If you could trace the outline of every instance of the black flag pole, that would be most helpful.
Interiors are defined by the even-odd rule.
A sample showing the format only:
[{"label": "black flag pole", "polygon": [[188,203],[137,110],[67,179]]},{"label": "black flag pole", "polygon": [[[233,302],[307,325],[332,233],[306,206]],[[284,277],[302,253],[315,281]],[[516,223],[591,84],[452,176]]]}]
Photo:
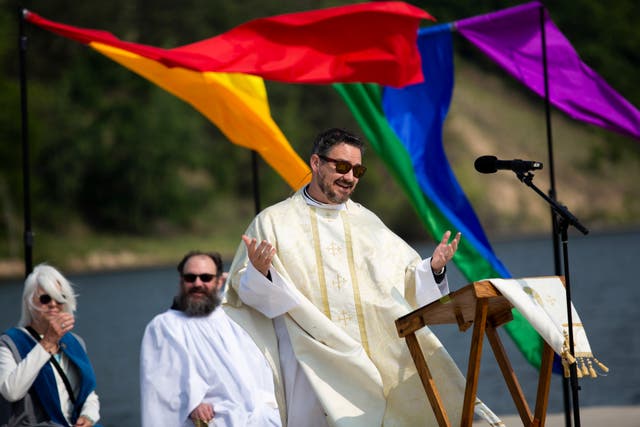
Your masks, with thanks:
[{"label": "black flag pole", "polygon": [[260,207],[260,198],[259,185],[258,162],[258,156],[256,150],[251,150],[252,156],[252,178],[254,201],[254,205],[256,216],[260,212],[261,208]]},{"label": "black flag pole", "polygon": [[23,186],[23,207],[24,229],[23,240],[24,238],[24,254],[25,276],[30,274],[33,268],[33,234],[31,228],[30,164],[30,156],[28,132],[27,84],[26,73],[26,60],[27,40],[24,27],[24,14],[26,10],[21,7],[18,8],[19,30],[18,40],[21,107],[21,134],[22,156]]},{"label": "black flag pole", "polygon": [[[540,11],[540,24],[542,51],[544,86],[545,95],[544,99],[546,123],[547,143],[550,188],[547,195],[554,200],[556,199],[555,170],[554,164],[553,145],[549,92],[547,53],[545,22],[545,7],[541,4]],[[558,224],[555,213],[550,206],[554,267],[555,275],[559,276],[563,275],[562,270],[562,264],[560,256],[560,244]],[[568,380],[563,376],[562,380],[563,396],[563,402],[565,418],[565,427],[571,427],[571,404]]]},{"label": "black flag pole", "polygon": [[[561,219],[563,225],[559,224],[557,211],[551,205],[550,210],[552,225],[552,233],[555,275],[564,275],[567,295],[567,311],[569,328],[569,339],[570,353],[574,355],[573,334],[571,315],[570,279],[569,273],[567,239],[567,223]],[[552,200],[557,200],[554,169],[553,143],[551,123],[550,98],[548,70],[545,18],[545,5],[540,5],[540,23],[544,81],[545,99],[545,109],[548,153],[549,175],[550,186],[548,197]],[[571,409],[573,408],[575,427],[580,427],[580,421],[578,391],[579,389],[575,364],[570,369],[570,378],[562,378],[563,397],[565,420],[565,427],[571,427]],[[561,258],[561,239],[564,256],[564,270]]]}]

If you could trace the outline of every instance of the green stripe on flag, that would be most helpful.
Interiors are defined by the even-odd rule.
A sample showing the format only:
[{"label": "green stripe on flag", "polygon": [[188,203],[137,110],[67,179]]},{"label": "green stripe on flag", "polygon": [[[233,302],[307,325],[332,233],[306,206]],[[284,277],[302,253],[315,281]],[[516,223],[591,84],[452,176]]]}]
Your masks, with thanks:
[{"label": "green stripe on flag", "polygon": [[[419,217],[434,240],[440,241],[442,234],[447,230],[455,231],[451,223],[443,214],[424,194],[419,186],[409,154],[387,121],[381,106],[382,88],[375,84],[334,84],[333,86],[346,102],[373,148],[404,191]],[[514,319],[505,325],[507,332],[529,363],[540,368],[543,342],[537,333],[520,313],[514,309],[513,313]],[[453,261],[469,282],[500,276],[483,256],[463,236]]]}]

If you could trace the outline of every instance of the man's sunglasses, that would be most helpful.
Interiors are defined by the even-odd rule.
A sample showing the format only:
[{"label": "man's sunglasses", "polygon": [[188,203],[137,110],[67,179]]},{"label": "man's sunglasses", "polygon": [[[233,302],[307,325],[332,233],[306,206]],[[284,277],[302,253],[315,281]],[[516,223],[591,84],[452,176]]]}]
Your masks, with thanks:
[{"label": "man's sunglasses", "polygon": [[[45,305],[49,304],[52,300],[54,300],[50,295],[46,294],[43,294],[39,296],[39,300],[40,304]],[[56,301],[59,304],[64,304],[64,302]]]},{"label": "man's sunglasses", "polygon": [[201,274],[186,273],[182,275],[183,280],[188,283],[194,283],[199,276],[200,280],[204,283],[208,283],[211,282],[216,275],[207,273]]},{"label": "man's sunglasses", "polygon": [[353,165],[349,162],[344,160],[339,160],[327,157],[323,155],[318,154],[318,157],[327,162],[331,162],[335,164],[335,171],[341,174],[347,174],[352,168],[354,177],[361,178],[366,172],[367,168],[361,164]]}]

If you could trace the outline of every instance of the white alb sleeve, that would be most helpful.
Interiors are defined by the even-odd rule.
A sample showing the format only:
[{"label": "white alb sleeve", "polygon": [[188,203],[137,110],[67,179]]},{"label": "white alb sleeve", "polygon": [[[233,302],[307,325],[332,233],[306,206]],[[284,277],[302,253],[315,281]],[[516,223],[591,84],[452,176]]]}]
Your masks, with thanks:
[{"label": "white alb sleeve", "polygon": [[286,280],[272,268],[268,269],[272,280],[270,280],[261,273],[249,262],[246,268],[240,279],[240,283],[237,291],[239,296],[244,303],[256,309],[269,318],[274,318],[287,312],[300,304],[299,296],[293,291],[294,286]]},{"label": "white alb sleeve", "polygon": [[429,257],[416,266],[415,275],[416,287],[416,302],[419,307],[426,305],[449,293],[449,287],[446,275],[443,280],[438,284],[435,280],[430,264],[431,258]]}]

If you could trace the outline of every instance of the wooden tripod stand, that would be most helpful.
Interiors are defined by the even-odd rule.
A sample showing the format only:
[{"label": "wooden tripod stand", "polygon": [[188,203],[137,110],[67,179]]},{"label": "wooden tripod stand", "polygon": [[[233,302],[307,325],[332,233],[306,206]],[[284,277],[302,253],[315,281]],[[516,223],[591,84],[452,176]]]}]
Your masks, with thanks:
[{"label": "wooden tripod stand", "polygon": [[473,332],[469,357],[461,423],[462,427],[472,427],[484,334],[486,334],[524,426],[531,427],[544,426],[545,421],[553,359],[553,349],[545,342],[539,376],[535,412],[532,414],[496,329],[514,318],[511,312],[513,305],[488,281],[479,281],[470,284],[436,301],[397,319],[395,323],[399,337],[404,337],[440,427],[451,427],[451,424],[415,334],[416,331],[427,325],[444,324],[457,324],[460,331],[464,332],[473,325]]}]

